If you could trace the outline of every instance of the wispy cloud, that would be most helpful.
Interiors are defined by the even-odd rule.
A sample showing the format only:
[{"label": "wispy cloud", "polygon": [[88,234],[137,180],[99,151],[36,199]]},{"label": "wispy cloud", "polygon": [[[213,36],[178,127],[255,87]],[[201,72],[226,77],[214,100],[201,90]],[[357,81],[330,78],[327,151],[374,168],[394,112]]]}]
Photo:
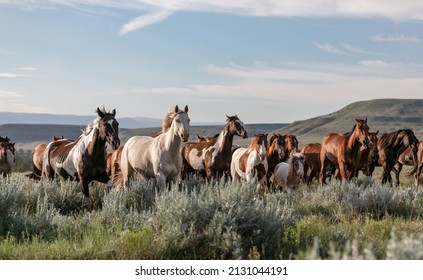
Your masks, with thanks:
[{"label": "wispy cloud", "polygon": [[161,21],[172,15],[175,11],[165,10],[161,10],[163,11],[148,13],[142,16],[136,18],[122,26],[121,30],[119,31],[119,35],[123,35],[133,31]]},{"label": "wispy cloud", "polygon": [[343,47],[348,51],[352,53],[363,55],[380,56],[386,56],[382,53],[369,51],[364,49],[352,46],[348,44],[344,44]]},{"label": "wispy cloud", "polygon": [[13,78],[26,77],[30,77],[30,75],[21,74],[17,73],[7,72],[0,72],[0,78]]},{"label": "wispy cloud", "polygon": [[0,90],[0,97],[1,99],[14,98],[21,98],[25,97],[25,96],[17,92],[12,91]]},{"label": "wispy cloud", "polygon": [[415,43],[419,43],[423,41],[423,39],[420,38],[416,36],[412,36],[401,34],[378,34],[371,37],[371,40],[377,42],[398,42]]},{"label": "wispy cloud", "polygon": [[39,69],[34,67],[20,67],[18,68],[17,69],[17,70],[24,71],[39,71]]},{"label": "wispy cloud", "polygon": [[216,0],[212,1],[200,0],[140,0],[136,1],[126,0],[48,0],[0,0],[0,5],[16,5],[29,9],[33,9],[41,7],[52,7],[56,8],[61,5],[81,11],[85,9],[92,11],[96,9],[123,10],[129,10],[135,12],[146,12],[146,15],[135,18],[123,26],[118,34],[124,34],[160,21],[165,20],[172,12],[192,12],[225,13],[246,16],[275,17],[315,17],[378,18],[384,18],[396,21],[423,20],[423,2],[416,0],[408,1],[386,0],[347,0],[339,1],[317,0],[289,0],[285,1],[241,0]]},{"label": "wispy cloud", "polygon": [[313,41],[312,44],[318,48],[326,52],[327,52],[340,55],[349,55],[348,53],[336,47],[329,43],[325,43],[323,44],[316,42]]}]

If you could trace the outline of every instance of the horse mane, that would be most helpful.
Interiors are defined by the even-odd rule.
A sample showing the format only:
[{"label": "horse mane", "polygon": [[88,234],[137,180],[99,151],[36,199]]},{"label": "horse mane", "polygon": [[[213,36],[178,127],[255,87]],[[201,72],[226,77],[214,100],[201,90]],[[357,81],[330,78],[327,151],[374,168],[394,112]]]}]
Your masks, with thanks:
[{"label": "horse mane", "polygon": [[[97,115],[95,119],[90,123],[86,126],[86,128],[82,130],[82,135],[86,136],[89,135],[94,128],[98,128],[99,130],[100,135],[103,137],[105,134],[105,128],[103,125],[99,125],[103,122],[101,122],[102,118],[101,117]],[[100,110],[102,114],[106,115],[109,114],[113,114],[105,110],[104,105]],[[96,112],[97,114],[97,111]]]},{"label": "horse mane", "polygon": [[175,112],[175,109],[170,109],[166,114],[163,119],[162,126],[162,131],[157,134],[153,137],[155,137],[163,133],[167,132],[167,131],[171,126],[173,120],[177,114],[185,112],[178,108],[178,110],[179,111]]}]

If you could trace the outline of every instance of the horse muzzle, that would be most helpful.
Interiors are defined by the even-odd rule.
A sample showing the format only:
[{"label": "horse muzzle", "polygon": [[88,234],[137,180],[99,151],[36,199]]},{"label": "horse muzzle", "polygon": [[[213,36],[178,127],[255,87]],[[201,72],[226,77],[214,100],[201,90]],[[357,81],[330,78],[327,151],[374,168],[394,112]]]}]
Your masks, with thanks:
[{"label": "horse muzzle", "polygon": [[181,138],[183,142],[187,142],[189,138],[189,133],[184,133],[186,134],[181,134],[180,137]]}]

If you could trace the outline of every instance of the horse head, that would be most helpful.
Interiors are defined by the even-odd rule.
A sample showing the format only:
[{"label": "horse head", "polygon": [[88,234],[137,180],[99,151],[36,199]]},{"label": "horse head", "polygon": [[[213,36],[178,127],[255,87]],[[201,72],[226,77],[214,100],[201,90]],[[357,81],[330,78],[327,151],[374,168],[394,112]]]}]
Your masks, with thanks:
[{"label": "horse head", "polygon": [[256,151],[259,156],[261,161],[265,160],[266,159],[267,151],[267,138],[268,134],[267,133],[265,134],[255,134],[253,139],[252,142],[251,147]]},{"label": "horse head", "polygon": [[233,116],[226,116],[227,118],[227,124],[229,132],[234,135],[237,135],[243,138],[247,138],[248,136],[247,132],[242,121],[239,119],[237,115]]},{"label": "horse head", "polygon": [[[7,156],[7,152],[9,143],[5,141],[1,141],[0,144],[0,151],[1,157],[6,158]],[[2,139],[4,139],[3,137]]]},{"label": "horse head", "polygon": [[284,138],[285,144],[285,154],[292,154],[298,152],[299,152],[298,147],[299,142],[298,141],[295,135],[291,134],[286,134],[282,136]]},{"label": "horse head", "polygon": [[373,163],[377,163],[378,161],[379,155],[379,151],[377,147],[378,139],[377,134],[378,136],[379,130],[375,131],[377,132],[369,132],[369,148],[371,149],[369,155],[369,161]]},{"label": "horse head", "polygon": [[369,148],[370,143],[369,138],[369,128],[367,124],[367,118],[366,118],[362,120],[358,119],[355,119],[356,123],[356,124],[353,131],[352,136],[356,138],[360,142],[362,146]]},{"label": "horse head", "polygon": [[102,131],[102,138],[106,140],[112,147],[115,151],[120,145],[119,132],[118,128],[119,124],[115,118],[116,112],[115,108],[111,113],[105,112],[104,111],[97,108],[97,113],[101,120],[102,127],[103,128],[99,130]]},{"label": "horse head", "polygon": [[174,125],[174,132],[180,137],[183,142],[187,142],[189,138],[189,131],[190,119],[188,115],[188,106],[185,106],[184,111],[180,110],[177,105],[175,107],[174,114],[172,122],[172,125]]},{"label": "horse head", "polygon": [[293,165],[294,170],[299,177],[302,178],[304,177],[304,166],[305,158],[303,154],[299,153],[294,153],[291,158],[291,161]]},{"label": "horse head", "polygon": [[271,137],[268,143],[268,154],[271,154],[276,153],[278,156],[278,160],[280,163],[285,156],[285,147],[286,149],[285,143],[285,139],[282,135],[278,133],[274,133]]}]

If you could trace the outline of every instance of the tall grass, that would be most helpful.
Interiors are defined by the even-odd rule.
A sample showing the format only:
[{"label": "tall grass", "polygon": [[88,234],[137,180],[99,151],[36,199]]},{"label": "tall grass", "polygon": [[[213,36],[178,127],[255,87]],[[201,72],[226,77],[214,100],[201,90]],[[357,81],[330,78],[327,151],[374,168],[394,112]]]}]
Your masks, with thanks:
[{"label": "tall grass", "polygon": [[290,196],[282,192],[271,193],[261,196],[255,193],[255,183],[217,181],[190,180],[163,193],[156,193],[154,181],[133,182],[129,189],[108,192],[101,184],[94,183],[90,188],[92,208],[88,209],[77,182],[47,181],[34,182],[17,172],[8,180],[0,179],[0,259],[7,259],[327,259],[421,259],[423,233],[423,189],[405,186],[393,188],[375,183],[372,179],[341,185],[335,182],[323,187],[314,185],[310,189],[303,186]]}]

